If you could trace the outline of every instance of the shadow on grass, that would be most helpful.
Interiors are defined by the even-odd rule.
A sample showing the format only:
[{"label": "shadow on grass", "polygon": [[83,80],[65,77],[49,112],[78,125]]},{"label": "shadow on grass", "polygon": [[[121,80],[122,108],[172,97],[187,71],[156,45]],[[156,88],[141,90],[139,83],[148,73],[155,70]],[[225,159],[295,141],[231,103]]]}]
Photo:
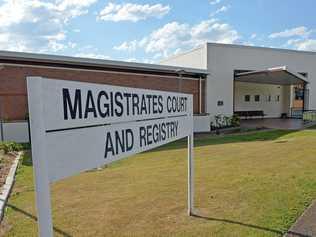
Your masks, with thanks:
[{"label": "shadow on grass", "polygon": [[309,127],[306,129],[316,130],[316,125],[315,125],[311,127]]},{"label": "shadow on grass", "polygon": [[[215,218],[194,214],[193,217],[202,219],[210,221],[222,222],[230,224],[243,226],[247,228],[251,228],[256,229],[262,231],[278,234],[278,235],[282,236],[286,234],[290,234],[291,236],[304,237],[312,237],[312,236],[294,232],[290,231],[288,232],[284,232],[280,230],[263,227],[251,224],[244,223],[237,221],[219,218]],[[8,206],[13,209],[13,210],[21,213],[29,218],[34,219],[32,220],[37,221],[37,217],[13,205],[9,204],[6,205]],[[72,237],[71,235],[60,229],[59,228],[53,227],[54,231],[66,237]]]},{"label": "shadow on grass", "polygon": [[[34,219],[32,220],[37,221],[37,217],[17,207],[11,204],[7,203],[6,205],[11,208],[15,211],[16,211],[28,217],[29,218]],[[71,235],[60,229],[55,227],[53,227],[54,231],[62,235],[63,236],[68,237],[72,237]]]},{"label": "shadow on grass", "polygon": [[[196,147],[212,145],[217,145],[233,143],[251,142],[258,141],[271,141],[276,140],[284,136],[293,133],[298,132],[294,130],[270,130],[268,131],[260,131],[241,134],[222,135],[204,135],[202,136],[196,135],[194,141],[194,146]],[[166,145],[165,145],[151,151],[160,151],[177,149],[186,148],[187,146],[187,139],[182,139]]]},{"label": "shadow on grass", "polygon": [[273,229],[265,227],[255,225],[251,224],[244,223],[237,221],[219,218],[215,218],[194,214],[192,216],[196,218],[198,218],[210,221],[227,223],[230,224],[243,226],[243,227],[256,229],[262,231],[278,234],[278,235],[283,236],[286,234],[289,234],[294,237],[294,236],[301,237],[312,237],[312,236],[294,232],[290,231],[286,232],[280,231],[282,230]]},{"label": "shadow on grass", "polygon": [[32,163],[32,159],[30,151],[29,150],[24,152],[26,153],[23,155],[22,164],[22,165],[26,166],[30,166],[34,165]]},{"label": "shadow on grass", "polygon": [[[270,141],[275,140],[286,135],[297,132],[298,131],[292,130],[271,130],[267,131],[259,131],[243,133],[239,134],[223,135],[210,135],[204,134],[196,135],[194,141],[194,146],[196,147],[212,145],[217,145],[233,143],[249,142],[260,141]],[[164,145],[152,150],[145,152],[153,152],[169,150],[187,148],[187,142],[186,138]],[[32,158],[30,152],[31,151],[27,151],[23,158],[22,164],[26,166],[32,166]]]}]

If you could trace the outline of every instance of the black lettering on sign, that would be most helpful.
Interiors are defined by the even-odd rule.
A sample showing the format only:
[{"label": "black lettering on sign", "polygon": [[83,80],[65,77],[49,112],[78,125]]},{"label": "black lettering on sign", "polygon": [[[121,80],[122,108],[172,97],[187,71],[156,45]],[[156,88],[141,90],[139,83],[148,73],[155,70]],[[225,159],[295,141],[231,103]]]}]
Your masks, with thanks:
[{"label": "black lettering on sign", "polygon": [[147,114],[147,107],[145,97],[145,95],[142,95],[141,102],[141,113],[142,115]]},{"label": "black lettering on sign", "polygon": [[107,159],[111,154],[111,156],[118,155],[122,153],[127,152],[132,150],[134,146],[134,135],[132,130],[130,129],[121,130],[117,130],[112,132],[107,132],[106,134],[105,149],[104,158]]},{"label": "black lettering on sign", "polygon": [[146,95],[147,100],[148,114],[151,114],[152,109],[151,108],[152,104],[151,100],[152,102],[152,95],[148,94],[149,95]]},{"label": "black lettering on sign", "polygon": [[93,91],[89,90],[88,89],[86,102],[85,113],[84,118],[88,118],[89,114],[89,113],[93,113],[94,118],[98,117],[97,116],[97,112],[96,110],[94,101],[92,92]]},{"label": "black lettering on sign", "polygon": [[162,113],[163,111],[163,97],[162,96],[158,96],[158,100],[159,108],[158,109],[159,113]]},{"label": "black lettering on sign", "polygon": [[[132,97],[133,114],[134,115],[138,115],[140,113],[139,110],[139,96],[137,94],[133,94]],[[137,113],[136,111],[137,109]]]},{"label": "black lettering on sign", "polygon": [[171,98],[169,95],[167,98],[167,111],[169,114],[172,110]]},{"label": "black lettering on sign", "polygon": [[147,145],[151,145],[153,143],[152,138],[152,125],[147,125],[146,129],[147,131]]},{"label": "black lettering on sign", "polygon": [[97,103],[98,107],[98,111],[101,117],[104,118],[108,116],[109,116],[109,104],[105,102],[104,102],[102,107],[101,108],[102,103],[101,101],[103,97],[104,99],[102,100],[108,100],[109,98],[106,92],[104,91],[100,91],[100,93],[98,95]]},{"label": "black lettering on sign", "polygon": [[116,116],[121,117],[123,113],[123,103],[122,105],[123,96],[121,92],[117,92],[115,95],[115,102],[117,106],[117,108],[115,110]]},{"label": "black lettering on sign", "polygon": [[67,120],[68,120],[68,111],[70,114],[71,119],[77,119],[77,118],[81,119],[82,117],[82,106],[81,91],[78,89],[75,90],[75,95],[73,103],[72,102],[69,91],[69,89],[65,88],[62,89],[63,101],[64,119]]},{"label": "black lettering on sign", "polygon": [[104,159],[105,157],[105,159],[108,158],[108,155],[110,152],[113,157],[115,153],[112,140],[111,133],[112,132],[107,132],[106,135],[105,151]]},{"label": "black lettering on sign", "polygon": [[133,149],[134,143],[134,138],[133,131],[130,129],[126,129],[126,151],[131,151]]},{"label": "black lettering on sign", "polygon": [[130,108],[129,110],[130,106],[130,99],[132,95],[130,94],[132,93],[124,93],[124,97],[126,98],[126,109],[127,109],[126,113],[128,117],[130,114]]},{"label": "black lettering on sign", "polygon": [[168,96],[167,99],[167,110],[169,113],[174,112],[172,113],[179,112],[186,112],[187,110],[187,98],[185,97],[178,97],[174,96],[172,97]]},{"label": "black lettering on sign", "polygon": [[172,139],[173,138],[178,137],[179,127],[179,121],[175,120],[175,121],[168,122],[156,123],[145,126],[140,126],[139,129],[139,146],[141,147],[148,146],[162,142],[163,142],[168,139]]},{"label": "black lettering on sign", "polygon": [[145,127],[140,127],[139,135],[140,139],[140,147],[146,146],[147,145],[146,138],[146,131]]},{"label": "black lettering on sign", "polygon": [[119,152],[119,148],[121,152],[125,152],[125,141],[126,141],[124,137],[125,137],[124,130],[123,131],[122,129],[121,134],[120,136],[118,131],[115,131],[115,138],[116,156]]}]

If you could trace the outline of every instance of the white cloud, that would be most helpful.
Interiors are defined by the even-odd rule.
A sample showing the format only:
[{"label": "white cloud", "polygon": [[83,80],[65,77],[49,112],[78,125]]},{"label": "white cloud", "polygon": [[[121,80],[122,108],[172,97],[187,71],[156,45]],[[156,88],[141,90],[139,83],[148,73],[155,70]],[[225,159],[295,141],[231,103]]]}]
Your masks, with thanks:
[{"label": "white cloud", "polygon": [[255,33],[254,33],[249,37],[252,39],[253,39],[257,38],[257,34]]},{"label": "white cloud", "polygon": [[68,47],[66,40],[67,37],[65,27],[70,19],[86,13],[89,6],[97,0],[57,0],[54,2],[49,2],[41,0],[4,0],[0,5],[0,49],[5,50],[40,52],[56,52],[64,49]]},{"label": "white cloud", "polygon": [[151,33],[152,34],[148,37],[147,41],[144,46],[146,52],[149,53],[153,53],[162,52],[166,55],[170,48],[174,48],[184,42],[188,40],[189,28],[190,27],[186,24],[181,24],[177,22],[173,22],[167,24],[161,28]]},{"label": "white cloud", "polygon": [[72,48],[76,48],[78,46],[77,43],[72,42],[68,42],[68,47],[74,49]]},{"label": "white cloud", "polygon": [[308,28],[304,26],[294,28],[285,30],[281,32],[274,33],[269,36],[269,38],[287,38],[286,42],[283,46],[287,48],[290,48],[298,50],[311,51],[316,51],[316,39],[311,38],[313,32],[314,34],[315,30],[311,29],[308,29]]},{"label": "white cloud", "polygon": [[136,50],[138,42],[135,40],[134,40],[130,42],[124,42],[120,45],[118,46],[114,46],[113,50],[114,49],[120,51],[129,51],[131,52]]},{"label": "white cloud", "polygon": [[220,3],[222,0],[211,0],[210,3],[211,5],[215,5]]},{"label": "white cloud", "polygon": [[124,61],[131,62],[135,62],[139,61],[135,58],[129,58]]},{"label": "white cloud", "polygon": [[104,59],[109,60],[110,58],[111,57],[106,55],[94,53],[79,53],[74,56],[76,57],[86,58],[97,59]]},{"label": "white cloud", "polygon": [[152,5],[147,4],[143,5],[139,4],[127,3],[122,4],[108,3],[108,5],[99,13],[98,18],[98,19],[106,21],[112,21],[116,22],[121,21],[130,21],[135,22],[149,18],[153,17],[158,18],[160,18],[167,14],[170,10],[170,7],[167,5],[158,4]]},{"label": "white cloud", "polygon": [[127,51],[143,50],[148,54],[153,54],[153,57],[157,58],[157,54],[165,57],[180,51],[190,49],[206,42],[227,43],[235,43],[240,37],[237,31],[233,29],[229,24],[222,23],[215,19],[208,19],[210,20],[205,20],[195,25],[183,24],[175,21],[167,24],[160,28],[154,31],[149,35],[139,40],[135,40],[128,42],[124,42],[120,45],[114,48]]},{"label": "white cloud", "polygon": [[311,51],[316,51],[316,39],[290,39],[292,40],[288,40],[287,43],[288,46],[292,46],[294,48],[298,50]]},{"label": "white cloud", "polygon": [[301,26],[299,27],[294,28],[290,29],[287,29],[281,32],[279,32],[273,33],[269,35],[269,38],[287,38],[296,36],[303,37],[308,37],[311,33],[313,31],[309,31],[306,26]]},{"label": "white cloud", "polygon": [[221,13],[226,12],[229,10],[230,6],[231,5],[226,5],[228,6],[223,6],[215,11],[216,12],[211,13],[210,16],[214,16]]}]

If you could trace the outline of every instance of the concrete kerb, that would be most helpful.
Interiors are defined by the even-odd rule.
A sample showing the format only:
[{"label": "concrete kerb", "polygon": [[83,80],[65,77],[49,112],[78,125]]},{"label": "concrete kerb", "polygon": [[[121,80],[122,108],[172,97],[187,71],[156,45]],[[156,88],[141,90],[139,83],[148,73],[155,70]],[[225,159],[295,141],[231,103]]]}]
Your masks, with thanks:
[{"label": "concrete kerb", "polygon": [[4,215],[6,204],[8,200],[10,193],[14,184],[15,179],[15,175],[18,167],[19,161],[21,157],[23,152],[19,152],[14,161],[11,167],[5,183],[3,187],[2,192],[0,195],[0,223],[2,220]]},{"label": "concrete kerb", "polygon": [[[311,230],[305,229],[306,227],[305,225],[304,227],[304,223],[309,221],[311,221],[307,219],[310,218],[311,214],[314,213],[312,209],[314,208],[315,209],[316,204],[316,200],[314,200],[304,211],[298,218],[288,231],[282,236],[285,237],[292,237],[296,236],[307,237],[311,237],[315,235],[311,235],[304,233],[309,231]],[[312,230],[316,232],[316,230],[314,229]],[[302,233],[299,233],[300,232]]]},{"label": "concrete kerb", "polygon": [[316,125],[316,122],[310,122],[306,124],[305,124],[303,129],[307,129]]}]

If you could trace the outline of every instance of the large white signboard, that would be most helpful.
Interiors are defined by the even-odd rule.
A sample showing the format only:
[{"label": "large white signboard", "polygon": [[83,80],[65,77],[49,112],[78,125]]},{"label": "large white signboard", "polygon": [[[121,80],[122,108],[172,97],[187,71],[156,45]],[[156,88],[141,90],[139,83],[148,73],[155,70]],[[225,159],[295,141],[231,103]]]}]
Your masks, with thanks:
[{"label": "large white signboard", "polygon": [[188,202],[190,215],[193,207],[192,155],[193,151],[193,108],[191,95],[176,93],[120,87],[105,85],[49,79],[38,77],[28,77],[27,83],[32,145],[32,152],[35,174],[37,198],[37,204],[40,236],[53,236],[52,227],[49,183],[65,178],[83,171],[93,169],[120,159],[163,145],[181,138],[188,137],[189,177],[189,191]]}]

